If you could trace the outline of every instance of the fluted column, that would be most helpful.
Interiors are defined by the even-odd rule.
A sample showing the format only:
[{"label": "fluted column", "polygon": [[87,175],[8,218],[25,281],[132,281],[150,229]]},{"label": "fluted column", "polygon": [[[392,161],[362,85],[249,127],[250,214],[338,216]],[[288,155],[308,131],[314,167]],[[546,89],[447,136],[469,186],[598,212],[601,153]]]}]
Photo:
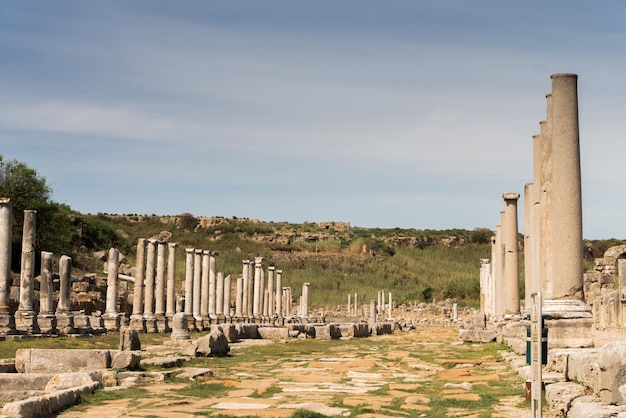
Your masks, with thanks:
[{"label": "fluted column", "polygon": [[519,198],[519,193],[504,193],[503,197],[505,204],[505,208],[502,229],[502,235],[504,250],[505,300],[505,314],[512,315],[520,315],[520,296],[519,273],[518,228],[517,201]]}]

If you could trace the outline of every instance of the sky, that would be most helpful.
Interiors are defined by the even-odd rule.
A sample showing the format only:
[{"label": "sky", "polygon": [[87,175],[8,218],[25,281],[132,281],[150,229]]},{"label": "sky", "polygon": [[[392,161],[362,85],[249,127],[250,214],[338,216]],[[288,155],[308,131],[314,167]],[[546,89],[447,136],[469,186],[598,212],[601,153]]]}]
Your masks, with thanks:
[{"label": "sky", "polygon": [[[551,73],[577,73],[578,79],[584,237],[588,239],[626,238],[626,193],[623,167],[626,156],[626,3],[620,0],[593,2],[565,0],[455,0],[324,0],[174,1],[150,0],[68,1],[27,0],[0,3],[0,154],[7,160],[16,159],[37,170],[53,190],[52,199],[83,213],[151,214],[240,217],[279,222],[345,221],[359,227],[438,229],[496,228],[504,206],[502,192],[523,192],[525,184],[532,182],[532,140],[546,114],[545,95],[551,91]],[[523,223],[523,197],[519,202],[520,230]]]}]

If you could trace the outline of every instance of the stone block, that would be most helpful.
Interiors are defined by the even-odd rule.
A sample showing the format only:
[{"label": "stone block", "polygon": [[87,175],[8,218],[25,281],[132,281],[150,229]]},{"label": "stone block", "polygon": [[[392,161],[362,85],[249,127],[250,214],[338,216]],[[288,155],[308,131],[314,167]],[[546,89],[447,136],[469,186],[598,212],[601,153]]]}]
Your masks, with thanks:
[{"label": "stone block", "polygon": [[626,411],[626,406],[609,405],[603,404],[593,399],[588,399],[592,397],[582,397],[574,400],[566,416],[574,418],[578,417],[585,418],[610,418],[618,416],[618,414]]},{"label": "stone block", "polygon": [[139,366],[141,359],[140,354],[135,351],[125,350],[119,351],[111,350],[110,354],[111,356],[111,361],[110,368],[117,369],[136,370]]},{"label": "stone block", "polygon": [[593,349],[582,349],[581,351],[572,353],[568,356],[567,365],[566,378],[569,380],[578,382],[589,388],[597,394],[597,390],[600,368],[598,362],[599,350]]},{"label": "stone block", "polygon": [[13,373],[9,374],[0,374],[0,390],[1,392],[16,390],[43,390],[49,381],[56,374],[50,373],[30,373],[26,374],[18,373]]},{"label": "stone block", "polygon": [[475,342],[488,343],[496,340],[496,332],[493,330],[480,329],[474,328],[464,329],[459,330],[459,337],[461,341],[468,342]]},{"label": "stone block", "polygon": [[99,379],[97,373],[93,372],[75,372],[71,373],[60,373],[55,375],[49,380],[45,386],[45,391],[49,392],[71,388],[90,384],[95,382],[99,384]]},{"label": "stone block", "polygon": [[558,416],[569,416],[567,413],[575,399],[584,395],[585,393],[585,388],[581,385],[571,382],[559,382],[551,384],[545,386],[545,397],[550,410],[560,415]]},{"label": "stone block", "polygon": [[194,343],[196,350],[196,356],[199,357],[226,356],[230,350],[227,339],[221,331],[214,329],[208,335],[198,338]]},{"label": "stone block", "polygon": [[229,343],[234,343],[239,341],[239,333],[237,328],[235,324],[223,324],[219,326],[219,328],[224,334],[226,338]]},{"label": "stone block", "polygon": [[120,341],[118,349],[121,350],[141,350],[141,344],[137,330],[127,326],[123,326],[120,330]]},{"label": "stone block", "polygon": [[111,358],[109,350],[102,350],[62,349],[58,350],[52,349],[18,349],[16,353],[15,360],[16,370],[20,373],[61,373],[66,372],[89,371],[108,368],[111,362]]},{"label": "stone block", "polygon": [[281,328],[277,327],[259,327],[258,330],[261,339],[288,339],[289,337],[288,328],[282,327]]},{"label": "stone block", "polygon": [[259,339],[258,328],[258,324],[236,324],[237,330],[238,328],[239,339]]},{"label": "stone block", "polygon": [[600,349],[600,354],[598,358],[599,374],[597,392],[601,399],[605,403],[624,404],[626,399],[623,386],[626,384],[626,341],[616,341],[607,344]]}]

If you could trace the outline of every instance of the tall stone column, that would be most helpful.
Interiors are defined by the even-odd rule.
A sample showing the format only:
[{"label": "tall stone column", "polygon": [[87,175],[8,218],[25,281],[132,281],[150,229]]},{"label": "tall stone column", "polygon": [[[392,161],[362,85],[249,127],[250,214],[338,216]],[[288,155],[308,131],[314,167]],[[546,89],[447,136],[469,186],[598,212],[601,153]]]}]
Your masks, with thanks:
[{"label": "tall stone column", "polygon": [[203,265],[202,260],[203,254],[203,250],[199,249],[195,249],[194,266],[193,291],[193,316],[199,329],[203,329],[204,327],[201,314],[201,301],[203,297],[207,297],[209,295],[202,293],[202,284],[201,280],[203,275]]},{"label": "tall stone column", "polygon": [[255,287],[254,280],[255,274],[254,261],[249,261],[248,278],[248,303],[247,307],[248,311],[248,316],[252,318],[254,315],[254,291]]},{"label": "tall stone column", "polygon": [[105,314],[103,315],[104,327],[108,330],[119,330],[120,324],[120,318],[118,312],[118,285],[119,263],[119,251],[111,246],[109,253],[107,263],[107,282],[106,305]]},{"label": "tall stone column", "polygon": [[193,327],[193,286],[194,272],[195,250],[194,248],[186,248],[186,261],[185,284],[185,295],[184,312],[186,319],[187,317],[188,326]]},{"label": "tall stone column", "polygon": [[[502,241],[502,226],[497,224],[495,238],[493,244],[493,254],[494,258],[492,263],[494,282],[493,303],[494,301],[494,318],[503,318],[505,311],[505,306],[504,302],[505,298],[504,294],[505,290],[503,279],[503,273],[504,251]],[[501,211],[501,218],[503,214]]]},{"label": "tall stone column", "polygon": [[553,216],[552,207],[552,155],[553,151],[552,142],[552,94],[546,94],[546,108],[547,116],[546,120],[540,122],[541,152],[541,166],[539,198],[540,206],[540,251],[541,255],[540,260],[540,282],[541,288],[544,298],[553,293],[553,260],[552,237],[553,224],[552,220]]},{"label": "tall stone column", "polygon": [[166,241],[159,241],[157,244],[157,263],[156,268],[155,291],[155,316],[160,317],[164,317],[165,313],[165,296],[166,274]]},{"label": "tall stone column", "polygon": [[480,296],[480,311],[488,316],[491,312],[491,287],[490,272],[491,268],[489,259],[480,259],[480,287],[481,291]]},{"label": "tall stone column", "polygon": [[0,333],[9,334],[15,332],[15,321],[9,305],[11,281],[12,283],[11,272],[12,238],[12,204],[9,198],[0,198]]},{"label": "tall stone column", "polygon": [[552,277],[548,277],[544,307],[550,318],[547,324],[549,329],[551,346],[580,347],[592,345],[591,330],[593,323],[591,312],[584,303],[583,291],[582,201],[578,113],[577,74],[552,74],[551,128],[552,166],[551,212]]},{"label": "tall stone column", "polygon": [[56,319],[54,313],[54,301],[53,297],[54,293],[53,282],[53,255],[51,252],[41,251],[41,258],[40,291],[40,308],[38,318],[38,323],[41,333],[50,333],[52,334],[56,332]]},{"label": "tall stone column", "polygon": [[235,311],[235,316],[240,319],[243,315],[242,304],[243,306],[243,288],[244,290],[243,281],[244,281],[243,277],[239,277],[241,278],[237,278],[236,285]]},{"label": "tall stone column", "polygon": [[276,270],[276,291],[275,295],[276,303],[276,313],[279,317],[283,317],[282,294],[282,270]]},{"label": "tall stone column", "polygon": [[139,238],[137,245],[136,255],[135,278],[133,296],[133,310],[130,319],[130,327],[140,332],[145,332],[145,322],[143,316],[144,302],[144,289],[146,266],[146,257],[145,253],[146,247],[146,238]]},{"label": "tall stone column", "polygon": [[354,316],[358,316],[358,299],[356,291],[354,294]]},{"label": "tall stone column", "polygon": [[503,197],[505,205],[504,217],[502,227],[502,236],[505,254],[504,255],[505,295],[505,314],[510,315],[520,315],[520,309],[519,261],[517,200],[519,199],[519,193],[504,193]]},{"label": "tall stone column", "polygon": [[262,289],[260,285],[261,283],[261,274],[263,257],[255,257],[254,272],[254,282],[253,305],[253,315],[255,319],[260,318],[261,314],[261,295]]},{"label": "tall stone column", "polygon": [[241,311],[243,316],[249,316],[248,305],[248,295],[249,279],[248,281],[249,273],[249,266],[250,268],[249,260],[243,260],[242,263],[243,264],[242,271],[242,304]]},{"label": "tall stone column", "polygon": [[209,311],[209,315],[212,320],[217,318],[216,312],[217,290],[217,277],[216,260],[217,252],[210,252],[209,263],[209,297],[208,301]]},{"label": "tall stone column", "polygon": [[267,301],[268,309],[268,317],[274,317],[275,315],[274,289],[274,284],[275,266],[271,265],[268,268],[268,278],[267,283],[268,303]]},{"label": "tall stone column", "polygon": [[166,310],[165,314],[171,324],[172,317],[176,312],[176,251],[179,244],[173,243],[168,243],[168,254],[167,277],[166,304]]},{"label": "tall stone column", "polygon": [[24,210],[24,222],[22,243],[19,306],[15,316],[16,325],[17,329],[25,331],[29,333],[38,333],[39,331],[37,320],[33,305],[34,283],[35,255],[36,223],[36,210]]},{"label": "tall stone column", "polygon": [[210,305],[211,294],[210,273],[210,250],[204,250],[202,254],[202,264],[201,287],[200,310],[200,314],[202,318],[202,327],[204,328],[209,327],[211,314],[214,314],[214,305],[213,308],[213,312],[211,312]]},{"label": "tall stone column", "polygon": [[231,317],[231,302],[232,294],[231,296],[232,288],[232,277],[229,273],[224,279],[223,294],[223,309],[224,315],[227,319]]},{"label": "tall stone column", "polygon": [[149,239],[147,242],[146,271],[145,275],[144,312],[144,317],[146,329],[146,332],[150,333],[154,333],[158,331],[156,323],[156,318],[154,313],[155,299],[155,287],[157,247],[157,241],[153,239]]},{"label": "tall stone column", "polygon": [[390,321],[393,317],[393,305],[392,292],[388,292],[388,318]]},{"label": "tall stone column", "polygon": [[376,313],[377,309],[376,306],[377,302],[373,300],[371,301],[370,302],[369,322],[371,324],[375,324],[376,322],[377,315]]}]

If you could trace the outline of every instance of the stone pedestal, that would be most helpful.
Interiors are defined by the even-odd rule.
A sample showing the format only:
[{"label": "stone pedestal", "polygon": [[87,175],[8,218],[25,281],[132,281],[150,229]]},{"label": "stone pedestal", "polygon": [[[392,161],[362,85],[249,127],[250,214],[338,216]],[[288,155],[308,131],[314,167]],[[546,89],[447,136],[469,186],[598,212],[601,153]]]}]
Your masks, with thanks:
[{"label": "stone pedestal", "polygon": [[30,311],[20,311],[18,310],[15,314],[15,325],[18,330],[24,331],[30,334],[38,334],[40,331],[37,320],[37,316],[34,312]]},{"label": "stone pedestal", "polygon": [[177,339],[186,340],[190,339],[189,330],[188,331],[189,326],[186,315],[179,312],[173,316],[172,330],[171,339]]},{"label": "stone pedestal", "polygon": [[103,324],[104,328],[108,331],[115,331],[119,330],[121,323],[120,315],[116,313],[106,313],[102,316]]},{"label": "stone pedestal", "polygon": [[157,315],[155,319],[156,319],[156,324],[157,332],[163,333],[170,332],[171,328],[167,317],[159,315]]},{"label": "stone pedestal", "polygon": [[39,315],[37,319],[38,325],[41,333],[46,334],[57,334],[57,322],[55,314],[45,314],[43,315]]},{"label": "stone pedestal", "polygon": [[149,315],[145,316],[144,314],[145,328],[147,333],[154,333],[158,332],[157,324],[157,320],[155,316],[153,315]]},{"label": "stone pedestal", "polygon": [[544,323],[548,330],[548,348],[578,348],[593,347],[594,344],[591,332],[593,324],[593,316],[590,308],[581,301],[573,300],[547,300],[543,302],[543,313],[546,317]]},{"label": "stone pedestal", "polygon": [[57,313],[55,316],[56,328],[59,335],[68,335],[74,333],[75,328],[74,325],[74,319],[72,314],[68,313]]},{"label": "stone pedestal", "polygon": [[102,332],[104,329],[104,322],[102,317],[98,312],[97,314],[93,314],[89,316],[89,320],[90,324],[91,327],[94,332]]},{"label": "stone pedestal", "polygon": [[139,332],[146,332],[145,319],[144,321],[143,315],[131,315],[129,325],[131,328],[136,330]]}]

